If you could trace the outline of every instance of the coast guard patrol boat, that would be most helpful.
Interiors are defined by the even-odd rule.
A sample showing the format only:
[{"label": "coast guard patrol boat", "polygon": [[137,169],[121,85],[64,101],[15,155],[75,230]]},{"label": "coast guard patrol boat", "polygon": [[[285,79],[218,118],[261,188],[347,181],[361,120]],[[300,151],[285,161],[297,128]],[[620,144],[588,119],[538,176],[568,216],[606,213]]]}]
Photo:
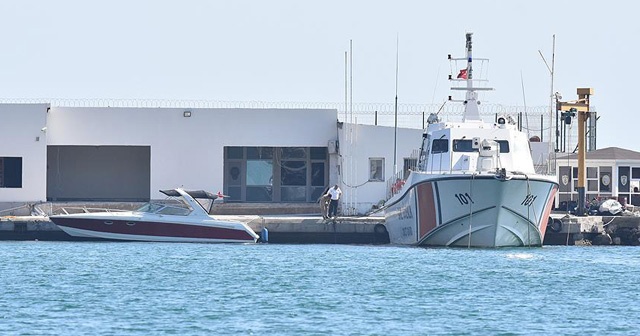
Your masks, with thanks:
[{"label": "coast guard patrol boat", "polygon": [[449,55],[450,60],[466,61],[466,66],[455,79],[449,78],[455,83],[464,85],[451,89],[465,91],[463,122],[441,122],[435,113],[429,117],[428,126],[424,134],[417,169],[410,172],[404,183],[386,203],[385,224],[392,244],[431,246],[494,247],[541,246],[558,185],[553,177],[536,174],[527,135],[518,130],[512,118],[507,116],[499,116],[493,124],[481,120],[478,108],[478,91],[492,89],[473,85],[481,81],[473,77],[472,33],[466,33],[466,59],[453,59]]}]

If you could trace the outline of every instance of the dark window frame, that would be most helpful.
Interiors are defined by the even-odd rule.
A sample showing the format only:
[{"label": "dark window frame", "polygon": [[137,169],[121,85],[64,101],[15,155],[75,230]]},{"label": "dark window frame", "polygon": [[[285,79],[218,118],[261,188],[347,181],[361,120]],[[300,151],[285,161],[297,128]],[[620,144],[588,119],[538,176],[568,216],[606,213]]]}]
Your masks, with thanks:
[{"label": "dark window frame", "polygon": [[24,162],[23,157],[0,157],[0,188],[23,188],[23,184]]},{"label": "dark window frame", "polygon": [[[232,196],[224,201],[231,202],[286,202],[305,203],[316,202],[328,185],[329,177],[329,152],[327,147],[297,146],[276,147],[244,146],[225,146],[223,169],[225,170],[223,185],[223,189],[227,194]],[[273,165],[272,181],[267,185],[247,185],[247,179],[248,161],[272,161]],[[231,176],[229,172],[230,165],[239,166],[240,180],[230,184]],[[292,175],[293,180],[287,180],[287,175],[282,175],[284,170],[289,170]],[[294,163],[302,161],[302,165]],[[289,163],[294,165],[288,168]],[[294,172],[300,170],[299,174]],[[229,155],[230,152],[236,155]]]},{"label": "dark window frame", "polygon": [[433,139],[431,147],[431,154],[435,154],[448,153],[449,151],[449,139]]},{"label": "dark window frame", "polygon": [[[473,148],[473,139],[454,139],[452,147],[454,152],[477,152],[480,150],[477,148]],[[498,143],[499,147],[499,153],[510,153],[510,148],[508,140],[493,140]]]}]

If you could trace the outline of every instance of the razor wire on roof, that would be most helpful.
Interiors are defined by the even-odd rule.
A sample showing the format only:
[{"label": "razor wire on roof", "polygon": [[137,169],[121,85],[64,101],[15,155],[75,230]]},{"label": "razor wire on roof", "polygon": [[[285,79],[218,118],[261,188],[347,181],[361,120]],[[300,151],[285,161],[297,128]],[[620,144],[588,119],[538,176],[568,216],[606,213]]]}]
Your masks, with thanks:
[{"label": "razor wire on roof", "polygon": [[[123,99],[101,98],[74,99],[68,98],[0,98],[0,103],[17,104],[49,104],[54,107],[102,107],[155,108],[260,108],[264,109],[273,108],[296,109],[335,109],[342,113],[346,110],[358,114],[376,113],[381,114],[395,114],[395,103],[380,103],[358,102],[347,104],[343,102],[295,102],[245,101],[184,100],[172,99]],[[508,113],[513,114],[527,110],[528,115],[537,115],[548,113],[549,106],[526,107],[497,104],[484,104],[480,106],[480,114]],[[442,105],[436,104],[400,103],[398,107],[398,114],[413,114],[434,113],[438,111]],[[462,115],[464,108],[463,104],[450,103],[445,105],[442,114],[452,114]]]},{"label": "razor wire on roof", "polygon": [[[352,103],[338,102],[299,102],[237,101],[194,100],[172,99],[129,99],[95,98],[78,99],[64,98],[0,98],[0,103],[11,104],[48,104],[53,107],[88,107],[145,108],[179,108],[192,109],[201,108],[276,109],[332,109],[337,110],[338,121],[387,126],[394,126],[396,117],[395,103],[379,103],[357,102]],[[459,121],[464,112],[464,105],[447,101],[443,104],[400,103],[397,107],[397,118],[399,127],[424,128],[426,120],[431,113],[438,113],[443,121]],[[532,132],[548,129],[549,106],[522,106],[495,104],[483,104],[479,106],[480,114],[485,121],[491,121],[498,115],[511,115],[520,116],[520,123],[523,128]],[[547,119],[542,126],[540,119]]]}]

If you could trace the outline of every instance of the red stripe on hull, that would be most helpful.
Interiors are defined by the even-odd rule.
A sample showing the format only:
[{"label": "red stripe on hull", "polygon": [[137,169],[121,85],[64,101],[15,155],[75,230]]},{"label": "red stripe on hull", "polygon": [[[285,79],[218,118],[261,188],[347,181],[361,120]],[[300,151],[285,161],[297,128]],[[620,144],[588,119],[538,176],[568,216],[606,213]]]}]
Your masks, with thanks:
[{"label": "red stripe on hull", "polygon": [[418,237],[418,241],[420,241],[437,226],[437,223],[435,207],[435,202],[432,183],[423,183],[416,186],[417,196],[419,228]]},{"label": "red stripe on hull", "polygon": [[[50,218],[57,225],[79,229],[100,232],[119,234],[124,234],[146,236],[189,238],[216,239],[238,240],[247,241],[254,241],[254,238],[247,232],[243,230],[206,226],[157,222],[130,221],[110,220],[113,224],[110,225],[104,224],[105,219],[93,220],[81,218]],[[135,225],[127,225],[127,223],[135,223]]]},{"label": "red stripe on hull", "polygon": [[558,186],[553,186],[552,190],[551,190],[549,199],[547,204],[545,208],[543,216],[540,219],[541,222],[539,228],[540,228],[541,236],[541,241],[543,241],[546,231],[547,226],[547,222],[553,207],[553,205],[555,201],[555,197],[558,190]]}]

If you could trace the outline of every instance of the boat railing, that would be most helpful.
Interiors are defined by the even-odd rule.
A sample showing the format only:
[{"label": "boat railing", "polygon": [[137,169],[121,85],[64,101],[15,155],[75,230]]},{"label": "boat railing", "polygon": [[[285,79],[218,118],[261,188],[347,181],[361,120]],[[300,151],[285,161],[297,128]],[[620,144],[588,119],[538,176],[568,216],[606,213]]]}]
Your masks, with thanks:
[{"label": "boat railing", "polygon": [[404,172],[400,170],[400,172],[395,173],[392,177],[387,180],[387,200],[398,193],[399,193],[403,186],[404,186],[405,180]]},{"label": "boat railing", "polygon": [[405,159],[404,166],[403,170],[397,172],[390,177],[387,181],[387,194],[386,200],[387,200],[399,192],[404,184],[408,176],[410,171],[417,169],[419,158],[421,153],[421,149],[414,149],[411,154],[410,157]]}]

